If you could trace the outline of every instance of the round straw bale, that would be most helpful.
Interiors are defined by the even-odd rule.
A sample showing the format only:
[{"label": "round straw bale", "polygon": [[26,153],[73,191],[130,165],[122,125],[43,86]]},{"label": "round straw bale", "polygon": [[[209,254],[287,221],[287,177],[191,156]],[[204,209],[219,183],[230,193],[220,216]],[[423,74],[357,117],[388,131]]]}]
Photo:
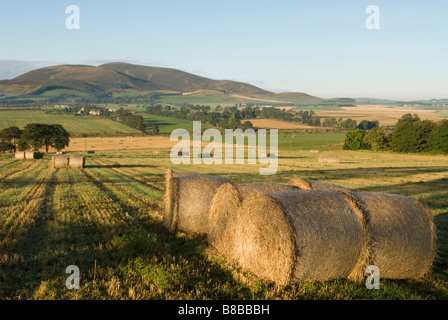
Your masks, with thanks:
[{"label": "round straw bale", "polygon": [[177,170],[173,170],[169,169],[166,171],[165,178],[165,186],[167,186],[169,181],[171,178],[188,176],[197,174],[199,173],[185,171]]},{"label": "round straw bale", "polygon": [[264,194],[280,192],[293,192],[299,190],[299,189],[295,187],[273,183],[268,183],[258,182],[256,183],[237,184],[227,183],[219,187],[214,197],[210,207],[209,227],[208,238],[209,243],[219,251],[224,250],[228,250],[228,245],[230,243],[222,238],[228,223],[234,223],[236,213],[242,201],[249,196],[255,194]]},{"label": "round straw bale", "polygon": [[282,285],[294,282],[321,281],[347,277],[351,273],[357,262],[362,248],[362,226],[356,214],[342,196],[335,192],[324,190],[305,190],[307,191],[273,193],[268,195],[256,194],[245,199],[238,210],[235,222],[229,225],[225,232],[225,238],[232,243],[225,255],[236,262],[243,268],[249,270],[261,278]]},{"label": "round straw bale", "polygon": [[196,234],[205,234],[208,232],[209,214],[209,208],[217,189],[223,184],[229,182],[226,178],[216,176],[196,174],[179,177],[173,177],[169,179],[164,196],[165,206],[163,221],[166,227],[173,232],[179,231]]},{"label": "round straw bale", "polygon": [[320,156],[318,160],[319,163],[339,163],[340,161],[338,157],[322,156]]},{"label": "round straw bale", "polygon": [[371,235],[370,264],[379,267],[381,278],[395,279],[413,279],[422,277],[430,270],[435,256],[436,248],[436,228],[430,211],[415,199],[399,195],[363,192],[359,192],[358,196],[365,205],[365,212],[368,218],[368,228]]},{"label": "round straw bale", "polygon": [[[165,177],[165,190],[164,194],[162,198],[164,206],[165,213],[170,212],[168,213],[172,213],[173,211],[172,207],[173,203],[171,195],[173,190],[169,190],[170,186],[170,180],[173,178],[194,175],[198,174],[197,173],[185,171],[168,169],[166,172]],[[169,229],[172,221],[172,217],[165,214],[164,216],[164,222]],[[166,218],[167,220],[166,222],[165,220]]]},{"label": "round straw bale", "polygon": [[340,194],[345,198],[350,201],[354,204],[361,208],[362,207],[362,203],[357,196],[357,193],[352,190],[348,188],[333,184],[318,182],[309,180],[297,179],[293,179],[288,182],[288,185],[297,187],[303,190],[327,190],[334,191]]},{"label": "round straw bale", "polygon": [[300,179],[291,179],[288,183],[288,185],[295,186],[303,190],[310,190],[314,189],[321,190],[342,191],[346,192],[347,191],[352,191],[349,189],[338,185],[325,183],[308,180]]},{"label": "round straw bale", "polygon": [[25,154],[25,159],[35,159],[35,154],[37,154],[33,151],[26,151]]},{"label": "round straw bale", "polygon": [[25,152],[16,152],[15,155],[15,159],[22,160],[26,159],[25,154]]},{"label": "round straw bale", "polygon": [[85,159],[83,156],[79,155],[69,155],[68,166],[68,168],[84,168],[85,166]]},{"label": "round straw bale", "polygon": [[244,199],[251,195],[260,193],[263,194],[282,192],[291,192],[301,190],[293,186],[284,185],[280,184],[272,183],[258,182],[253,183],[238,184],[235,186],[242,198]]},{"label": "round straw bale", "polygon": [[59,169],[63,168],[67,168],[68,164],[69,156],[67,155],[57,155],[53,157],[53,164],[54,168]]},{"label": "round straw bale", "polygon": [[349,276],[351,280],[360,281],[365,279],[365,270],[368,265],[376,265],[380,270],[380,278],[399,279],[408,279],[419,278],[430,271],[435,256],[436,248],[436,229],[432,215],[427,208],[414,199],[398,195],[378,193],[358,192],[336,185],[298,179],[289,181],[289,185],[294,185],[302,189],[309,189],[332,190],[337,192],[349,202],[363,224],[363,248],[357,264]]},{"label": "round straw bale", "polygon": [[348,277],[351,280],[359,282],[365,280],[365,271],[367,266],[370,265],[371,257],[370,258],[371,238],[370,231],[368,227],[368,218],[365,212],[365,205],[356,192],[350,189],[338,185],[300,179],[293,179],[288,182],[289,185],[295,186],[303,190],[327,190],[336,192],[339,194],[351,205],[352,209],[356,214],[363,228],[362,246],[362,250],[358,259],[358,261],[352,272]]}]

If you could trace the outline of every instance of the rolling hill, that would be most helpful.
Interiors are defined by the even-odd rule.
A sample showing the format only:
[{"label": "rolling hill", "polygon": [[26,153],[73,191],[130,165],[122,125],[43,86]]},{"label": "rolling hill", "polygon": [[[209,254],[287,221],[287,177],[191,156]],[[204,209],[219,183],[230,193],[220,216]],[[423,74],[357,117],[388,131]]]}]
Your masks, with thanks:
[{"label": "rolling hill", "polygon": [[239,98],[243,97],[284,102],[295,102],[299,101],[314,102],[322,101],[322,99],[302,93],[292,93],[276,94],[249,84],[230,80],[214,80],[175,69],[145,66],[125,63],[109,63],[98,66],[78,65],[63,65],[47,67],[31,71],[13,79],[0,81],[0,94],[5,97],[29,95],[42,95],[57,90],[82,94],[93,94],[110,93],[114,94],[125,93],[136,93],[146,94],[150,92],[173,93],[214,92]]},{"label": "rolling hill", "polygon": [[111,63],[100,66],[100,67],[111,70],[128,77],[151,83],[157,85],[159,89],[169,90],[183,93],[196,91],[202,89],[222,91],[247,95],[249,96],[270,94],[269,92],[249,84],[226,80],[214,80],[175,69],[164,68],[135,65],[123,63]]},{"label": "rolling hill", "polygon": [[239,82],[224,80],[214,80],[202,77],[175,69],[142,66],[123,63],[111,63],[98,66],[76,65],[67,65],[53,66],[34,70],[11,80],[0,80],[0,93],[7,95],[32,94],[40,94],[49,90],[60,89],[68,89],[90,93],[109,93],[132,92],[162,91],[185,93],[205,89],[224,91],[252,96],[269,94],[269,92],[251,85]]}]

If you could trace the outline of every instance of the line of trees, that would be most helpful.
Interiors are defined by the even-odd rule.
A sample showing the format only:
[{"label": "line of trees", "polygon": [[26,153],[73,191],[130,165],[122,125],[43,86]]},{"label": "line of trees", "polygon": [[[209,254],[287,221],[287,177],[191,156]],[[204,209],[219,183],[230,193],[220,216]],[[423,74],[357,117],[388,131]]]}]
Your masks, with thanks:
[{"label": "line of trees", "polygon": [[128,126],[142,131],[145,131],[145,125],[144,118],[140,115],[135,115],[131,112],[127,110],[121,109],[120,109],[111,115],[111,118]]},{"label": "line of trees", "polygon": [[212,112],[210,106],[195,106],[191,105],[178,108],[167,105],[164,106],[160,105],[146,107],[146,112],[153,115],[171,117],[188,121],[201,121],[203,124],[216,127],[223,129],[238,129],[246,130],[254,127],[248,119],[252,119],[252,111],[246,108],[241,111],[236,107],[227,107],[223,109],[219,106]]},{"label": "line of trees", "polygon": [[0,131],[0,152],[12,152],[30,150],[34,150],[36,151],[44,147],[47,153],[50,147],[60,151],[69,146],[70,142],[70,134],[60,125],[56,124],[52,125],[44,124],[28,124],[23,131],[14,126],[4,129]]},{"label": "line of trees", "polygon": [[247,106],[243,108],[233,107],[225,107],[217,106],[212,112],[210,106],[191,105],[179,107],[173,107],[169,105],[146,106],[146,112],[153,115],[178,118],[179,119],[191,121],[200,121],[208,125],[226,129],[233,129],[240,128],[244,130],[252,127],[250,120],[259,118],[268,119],[273,119],[306,124],[313,126],[321,126],[320,118],[312,110],[306,111],[300,110],[299,112],[287,111],[285,109],[271,108],[263,108],[256,106]]},{"label": "line of trees", "polygon": [[[176,118],[191,121],[199,120],[208,125],[223,128],[233,128],[238,127],[243,128],[246,121],[259,118],[280,120],[290,122],[300,123],[312,126],[337,128],[343,130],[356,130],[354,129],[369,130],[379,126],[379,121],[373,121],[363,120],[358,124],[356,120],[330,117],[326,118],[321,118],[312,110],[299,110],[299,111],[268,107],[263,108],[256,106],[247,106],[243,108],[233,107],[225,107],[217,106],[212,112],[210,106],[190,105],[180,107],[173,107],[169,105],[162,105],[149,106],[146,107],[146,112],[155,115]],[[251,127],[248,122],[245,126]]]},{"label": "line of trees", "polygon": [[406,114],[397,123],[393,132],[387,133],[383,128],[377,127],[367,130],[358,129],[347,132],[344,147],[347,150],[361,150],[390,151],[406,153],[427,153],[448,154],[448,120],[444,120],[437,122],[429,120],[421,120],[418,115]]},{"label": "line of trees", "polygon": [[335,117],[330,117],[323,119],[322,124],[323,127],[330,127],[342,129],[347,130],[353,130],[357,129],[364,130],[370,130],[376,127],[379,127],[379,121],[377,120],[373,121],[363,120],[358,124],[357,121],[350,118],[344,120],[343,118],[336,119]]}]

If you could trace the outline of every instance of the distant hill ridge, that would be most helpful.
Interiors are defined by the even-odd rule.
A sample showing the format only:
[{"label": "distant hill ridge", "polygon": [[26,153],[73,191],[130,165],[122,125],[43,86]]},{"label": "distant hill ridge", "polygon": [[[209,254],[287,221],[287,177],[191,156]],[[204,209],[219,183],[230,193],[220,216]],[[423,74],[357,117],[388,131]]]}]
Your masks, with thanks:
[{"label": "distant hill ridge", "polygon": [[299,100],[318,102],[324,100],[317,97],[298,92],[288,93],[274,93],[246,83],[227,80],[215,80],[193,74],[176,69],[146,66],[118,62],[104,64],[99,66],[79,65],[63,65],[47,67],[31,71],[13,79],[0,81],[0,94],[6,95],[41,94],[51,90],[60,89],[74,90],[84,93],[118,93],[129,92],[146,93],[150,91],[155,91],[177,93],[190,93],[205,90],[210,90],[256,98],[264,98],[288,101]]}]

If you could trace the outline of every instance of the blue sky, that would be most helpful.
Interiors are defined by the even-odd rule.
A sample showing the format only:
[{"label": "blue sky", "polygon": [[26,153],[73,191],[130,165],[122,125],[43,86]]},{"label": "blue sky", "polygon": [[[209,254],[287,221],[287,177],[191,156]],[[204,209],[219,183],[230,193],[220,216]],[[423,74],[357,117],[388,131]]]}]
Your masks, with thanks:
[{"label": "blue sky", "polygon": [[[23,1],[0,0],[0,79],[11,78],[37,67],[61,64],[87,64],[94,65],[114,61],[175,68],[215,79],[228,79],[251,83],[264,89],[275,91],[299,91],[325,98],[340,97],[371,97],[410,100],[415,99],[448,98],[448,0],[417,0],[278,0],[274,1],[260,0],[182,0],[146,1],[138,0],[116,1],[53,0]],[[64,11],[68,5],[77,5],[80,10],[80,30],[68,30],[64,24],[68,16]],[[365,12],[368,5],[376,5],[380,10],[380,30],[368,30],[364,24],[369,15]]]}]

